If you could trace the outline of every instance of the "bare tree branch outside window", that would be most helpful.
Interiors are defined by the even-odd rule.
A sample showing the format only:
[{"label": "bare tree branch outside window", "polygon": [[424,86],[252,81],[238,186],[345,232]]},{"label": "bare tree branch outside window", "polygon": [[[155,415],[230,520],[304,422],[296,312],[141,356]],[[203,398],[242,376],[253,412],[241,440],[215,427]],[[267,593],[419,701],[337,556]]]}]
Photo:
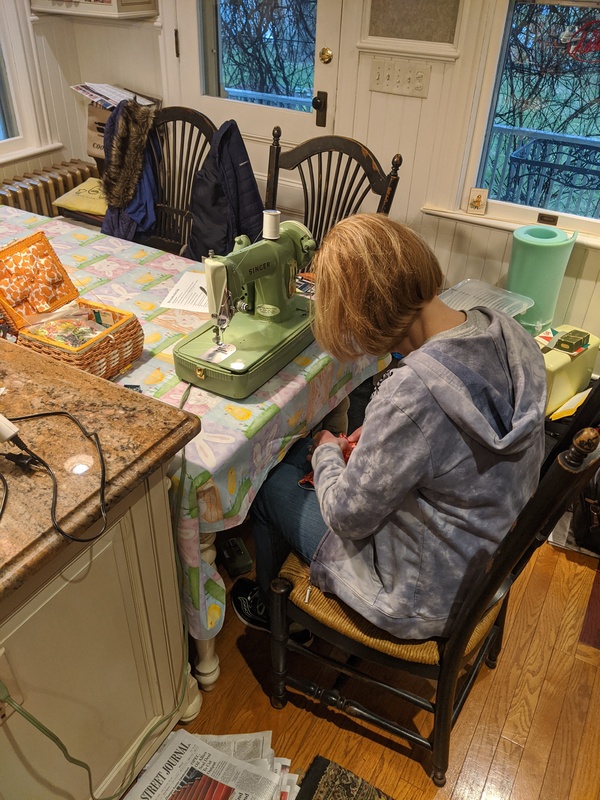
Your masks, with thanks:
[{"label": "bare tree branch outside window", "polygon": [[502,69],[497,84],[496,105],[491,117],[487,151],[478,185],[490,187],[490,197],[560,211],[595,216],[600,215],[600,9],[587,6],[551,5],[517,2],[514,7]]},{"label": "bare tree branch outside window", "polygon": [[220,57],[222,90],[226,95],[272,105],[294,107],[293,99],[304,100],[305,107],[313,94],[316,17],[316,0],[221,0],[219,5],[220,23]]}]

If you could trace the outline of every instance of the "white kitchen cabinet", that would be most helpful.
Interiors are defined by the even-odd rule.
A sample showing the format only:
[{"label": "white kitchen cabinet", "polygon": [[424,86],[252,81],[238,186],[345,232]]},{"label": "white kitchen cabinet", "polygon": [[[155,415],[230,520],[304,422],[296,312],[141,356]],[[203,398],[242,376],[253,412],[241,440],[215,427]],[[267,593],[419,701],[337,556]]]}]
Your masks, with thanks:
[{"label": "white kitchen cabinet", "polygon": [[[197,686],[188,676],[184,664],[183,629],[171,531],[164,466],[153,473],[111,512],[111,528],[95,542],[61,549],[50,562],[6,598],[0,609],[0,676],[23,707],[61,738],[72,756],[90,764],[96,795],[104,796],[118,789],[143,739],[134,776],[162,742],[183,713],[198,705]],[[90,797],[85,771],[67,762],[58,747],[15,711],[0,721],[0,800],[23,800],[27,798],[86,800]],[[168,720],[148,735],[160,719],[171,714]],[[182,708],[174,712],[182,696]]]},{"label": "white kitchen cabinet", "polygon": [[157,0],[30,0],[31,11],[43,13],[93,17],[107,19],[125,19],[154,17],[158,14]]}]

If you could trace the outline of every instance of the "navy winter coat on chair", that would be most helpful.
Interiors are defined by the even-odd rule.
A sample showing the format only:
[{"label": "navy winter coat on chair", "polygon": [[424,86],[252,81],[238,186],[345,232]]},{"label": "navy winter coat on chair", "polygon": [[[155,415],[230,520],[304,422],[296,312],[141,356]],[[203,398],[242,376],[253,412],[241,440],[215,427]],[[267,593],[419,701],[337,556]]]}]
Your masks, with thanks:
[{"label": "navy winter coat on chair", "polygon": [[192,227],[187,247],[184,254],[188,258],[199,261],[212,249],[216,255],[227,255],[233,248],[235,236],[246,234],[253,243],[262,236],[264,208],[247,151],[237,124],[234,120],[228,120],[214,133],[210,152],[194,179],[191,205]]}]

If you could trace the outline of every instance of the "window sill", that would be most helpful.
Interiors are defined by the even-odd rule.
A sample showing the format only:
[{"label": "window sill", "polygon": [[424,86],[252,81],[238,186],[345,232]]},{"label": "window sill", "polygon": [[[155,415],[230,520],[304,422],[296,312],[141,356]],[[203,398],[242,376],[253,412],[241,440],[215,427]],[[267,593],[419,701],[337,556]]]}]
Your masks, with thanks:
[{"label": "window sill", "polygon": [[7,152],[3,154],[0,152],[0,167],[4,167],[14,163],[18,163],[42,156],[48,153],[55,152],[64,148],[62,142],[54,142],[45,146],[26,148],[20,150]]},{"label": "window sill", "polygon": [[[425,214],[459,222],[472,224],[494,229],[503,230],[509,232],[525,225],[537,224],[535,219],[527,222],[515,222],[505,219],[494,217],[489,214],[482,216],[467,213],[461,210],[455,211],[436,207],[425,204],[420,211]],[[578,231],[577,244],[589,249],[600,250],[600,237]],[[560,217],[558,226],[567,232],[572,232],[576,229],[571,226],[571,220],[567,220],[566,224],[561,224]]]}]

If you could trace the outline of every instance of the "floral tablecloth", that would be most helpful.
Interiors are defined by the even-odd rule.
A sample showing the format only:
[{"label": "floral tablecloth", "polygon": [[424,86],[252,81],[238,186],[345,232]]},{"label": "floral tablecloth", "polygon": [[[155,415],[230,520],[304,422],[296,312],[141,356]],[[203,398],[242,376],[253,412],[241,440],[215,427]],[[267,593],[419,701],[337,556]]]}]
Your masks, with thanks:
[{"label": "floral tablecloth", "polygon": [[[295,440],[304,436],[355,387],[384,367],[387,361],[364,357],[351,364],[339,364],[313,343],[260,389],[244,400],[230,400],[192,386],[183,408],[201,417],[202,431],[185,449],[184,475],[181,475],[182,455],[175,459],[170,470],[176,485],[183,479],[176,535],[184,574],[184,604],[190,632],[195,639],[210,639],[222,628],[225,594],[220,576],[200,555],[200,536],[234,527],[243,521],[255,496],[270,469],[279,462]],[[203,269],[197,262],[113,237],[57,218],[48,218],[0,205],[0,247],[43,229],[79,293],[88,299],[136,313],[145,334],[143,356],[113,382],[126,386],[137,386],[144,394],[179,407],[188,384],[178,379],[173,366],[173,344],[205,322],[206,315],[162,308],[161,304],[184,271]]]}]

